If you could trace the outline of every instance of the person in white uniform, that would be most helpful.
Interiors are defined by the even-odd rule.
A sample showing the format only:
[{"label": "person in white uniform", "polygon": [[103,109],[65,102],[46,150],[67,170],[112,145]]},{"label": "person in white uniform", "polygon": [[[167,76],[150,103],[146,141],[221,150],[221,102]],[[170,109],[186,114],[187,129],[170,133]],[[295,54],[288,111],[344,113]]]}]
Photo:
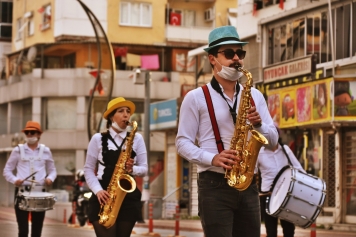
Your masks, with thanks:
[{"label": "person in white uniform", "polygon": [[[299,161],[297,159],[290,148],[287,145],[283,144],[281,138],[279,138],[278,144],[272,148],[262,147],[259,154],[257,164],[260,171],[262,180],[261,185],[261,202],[263,207],[266,202],[266,198],[271,196],[271,192],[272,186],[276,176],[283,167],[290,165],[299,170],[305,172]],[[265,224],[266,232],[268,237],[277,237],[278,225],[278,218],[267,214],[265,208],[263,208],[262,213]],[[285,220],[280,219],[284,237],[294,237],[295,228],[294,224],[289,222]],[[275,123],[279,136],[281,132],[277,124]]]},{"label": "person in white uniform", "polygon": [[[29,219],[29,211],[19,209],[19,204],[20,198],[17,197],[23,192],[38,191],[42,192],[46,191],[56,178],[57,173],[50,149],[44,145],[39,143],[42,132],[40,124],[34,121],[28,121],[25,127],[22,131],[26,136],[26,144],[20,144],[13,149],[3,171],[3,174],[6,180],[16,186],[15,191],[15,210],[18,227],[18,237],[27,237],[29,230],[28,217]],[[43,224],[45,216],[45,211],[31,211],[32,220],[31,237],[40,237],[42,232]],[[14,170],[18,171],[14,175]]]}]

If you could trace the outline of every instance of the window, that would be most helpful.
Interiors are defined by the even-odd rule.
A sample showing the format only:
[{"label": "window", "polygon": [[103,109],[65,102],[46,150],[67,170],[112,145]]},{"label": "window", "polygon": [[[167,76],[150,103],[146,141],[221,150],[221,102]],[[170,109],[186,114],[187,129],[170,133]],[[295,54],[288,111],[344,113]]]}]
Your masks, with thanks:
[{"label": "window", "polygon": [[333,37],[335,48],[335,59],[338,60],[351,57],[356,55],[356,23],[356,2],[351,3],[346,3],[333,8],[331,13],[332,17],[332,26],[333,30],[332,35],[330,29],[330,16],[327,8],[309,13],[298,19],[284,23],[267,26],[268,32],[268,57],[267,65],[281,62],[292,59],[309,55],[313,55],[316,59],[316,63],[323,63],[332,61],[331,42]]},{"label": "window", "polygon": [[12,22],[13,3],[9,1],[8,2],[4,1],[1,2],[0,3],[0,14],[1,14],[0,18],[0,22],[3,23],[12,23]]},{"label": "window", "polygon": [[55,130],[66,129],[72,130],[76,129],[76,113],[76,105],[77,107],[76,99],[48,99],[47,103],[46,112],[46,123],[47,129],[51,130],[51,129]]},{"label": "window", "polygon": [[34,35],[34,29],[35,27],[33,19],[29,19],[27,23],[28,24],[27,27],[27,35],[30,36]]},{"label": "window", "polygon": [[42,23],[40,25],[40,29],[43,31],[49,28],[50,28],[51,22],[51,5],[46,5],[39,9],[39,12],[42,13]]},{"label": "window", "polygon": [[148,27],[152,26],[152,8],[151,4],[147,3],[122,2],[120,5],[119,22],[120,25],[135,26]]},{"label": "window", "polygon": [[0,38],[10,39],[12,37],[11,33],[12,35],[12,25],[8,23],[0,23]]}]

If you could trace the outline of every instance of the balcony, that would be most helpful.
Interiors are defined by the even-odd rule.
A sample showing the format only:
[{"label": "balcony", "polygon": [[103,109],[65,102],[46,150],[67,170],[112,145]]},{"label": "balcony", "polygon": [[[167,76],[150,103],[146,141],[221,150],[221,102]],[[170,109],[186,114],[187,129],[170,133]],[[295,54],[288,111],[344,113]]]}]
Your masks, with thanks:
[{"label": "balcony", "polygon": [[[0,104],[32,97],[54,97],[89,96],[89,92],[92,88],[94,84],[95,78],[88,73],[92,70],[85,68],[63,69],[44,69],[44,78],[41,80],[41,68],[35,68],[31,73],[17,77],[11,76],[6,83],[0,86]],[[176,72],[167,73],[165,72],[151,72],[151,85],[150,90],[151,99],[156,100],[162,100],[180,97],[180,86],[179,77],[180,73]],[[117,70],[114,83],[113,96],[121,96],[129,98],[133,98],[144,99],[145,90],[144,85],[136,85],[130,77],[133,72]],[[104,89],[109,85],[110,71],[105,71],[102,75],[102,82]],[[161,80],[166,77],[170,78],[169,83]]]},{"label": "balcony", "polygon": [[172,42],[179,42],[196,43],[207,44],[207,41],[210,31],[214,28],[210,27],[187,27],[170,25],[166,25],[166,40]]}]

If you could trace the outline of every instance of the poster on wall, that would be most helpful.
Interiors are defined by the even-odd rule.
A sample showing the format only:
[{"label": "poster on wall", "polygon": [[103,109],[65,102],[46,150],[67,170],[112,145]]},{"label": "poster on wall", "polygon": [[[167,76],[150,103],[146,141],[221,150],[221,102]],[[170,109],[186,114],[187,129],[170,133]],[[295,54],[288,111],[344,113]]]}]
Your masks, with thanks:
[{"label": "poster on wall", "polygon": [[308,124],[313,124],[323,122],[330,122],[334,120],[343,121],[354,121],[356,116],[356,101],[354,97],[356,93],[356,83],[355,79],[346,79],[340,80],[329,78],[328,79],[320,80],[293,86],[268,91],[267,96],[267,102],[269,111],[274,122],[276,122],[281,128],[285,127],[298,126]]},{"label": "poster on wall", "polygon": [[334,99],[334,111],[335,119],[338,120],[351,119],[355,119],[356,113],[356,102],[354,96],[356,93],[356,81],[346,80],[335,80],[334,84],[335,86],[334,90],[335,95],[333,99]]},{"label": "poster on wall", "polygon": [[298,126],[308,124],[317,123],[330,120],[331,116],[330,99],[331,101],[331,89],[332,79],[327,79],[314,82],[277,89],[268,91],[267,96],[267,100],[269,111],[273,119],[281,128],[285,127]]}]

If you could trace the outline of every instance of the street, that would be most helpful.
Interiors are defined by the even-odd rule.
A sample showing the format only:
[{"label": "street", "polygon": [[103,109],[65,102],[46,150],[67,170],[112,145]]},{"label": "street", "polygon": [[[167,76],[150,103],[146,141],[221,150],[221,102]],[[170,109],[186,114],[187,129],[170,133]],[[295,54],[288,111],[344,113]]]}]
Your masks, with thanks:
[{"label": "street", "polygon": [[[83,237],[96,237],[93,229],[89,227],[73,227],[69,225],[60,223],[51,223],[45,222],[42,233],[42,237],[61,237],[65,236],[72,237],[70,236]],[[14,220],[10,220],[0,219],[0,236],[13,237],[17,237],[17,225]],[[328,230],[317,230],[316,237],[356,237],[355,233],[344,232]],[[153,232],[154,233],[158,234],[162,237],[174,236],[174,229],[168,228],[155,228]],[[134,227],[135,234],[130,235],[133,237],[139,237],[148,236],[148,231],[147,227]],[[180,231],[179,236],[192,237],[204,237],[203,232],[197,231]],[[310,237],[310,230],[304,230],[298,228],[296,231],[295,237]],[[260,236],[265,237],[265,233]],[[281,234],[281,229],[279,229],[279,233]]]}]

